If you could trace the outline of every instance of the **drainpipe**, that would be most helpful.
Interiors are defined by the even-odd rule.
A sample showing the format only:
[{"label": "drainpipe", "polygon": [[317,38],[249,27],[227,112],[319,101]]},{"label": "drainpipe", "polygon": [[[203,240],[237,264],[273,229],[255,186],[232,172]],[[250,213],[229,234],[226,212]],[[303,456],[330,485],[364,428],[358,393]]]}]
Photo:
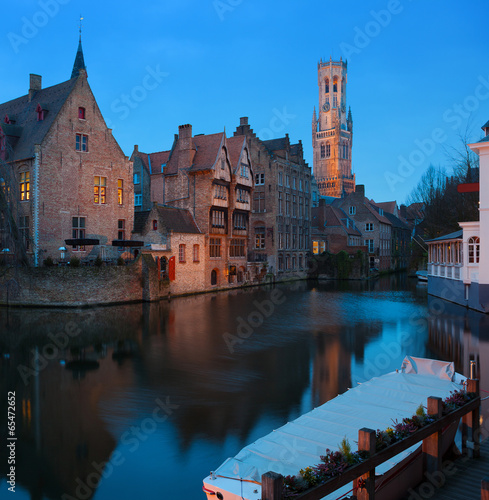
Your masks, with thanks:
[{"label": "drainpipe", "polygon": [[39,166],[40,162],[41,148],[39,144],[36,144],[35,147],[33,181],[33,236],[34,258],[34,266],[37,267],[39,266]]}]

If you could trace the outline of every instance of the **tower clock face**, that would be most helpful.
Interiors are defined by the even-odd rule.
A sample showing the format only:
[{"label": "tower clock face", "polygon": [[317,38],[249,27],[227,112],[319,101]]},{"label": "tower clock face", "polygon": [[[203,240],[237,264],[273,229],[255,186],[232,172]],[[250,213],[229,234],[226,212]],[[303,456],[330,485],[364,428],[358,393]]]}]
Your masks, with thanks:
[{"label": "tower clock face", "polygon": [[330,106],[328,102],[324,103],[323,107],[323,111],[328,112],[330,108]]}]

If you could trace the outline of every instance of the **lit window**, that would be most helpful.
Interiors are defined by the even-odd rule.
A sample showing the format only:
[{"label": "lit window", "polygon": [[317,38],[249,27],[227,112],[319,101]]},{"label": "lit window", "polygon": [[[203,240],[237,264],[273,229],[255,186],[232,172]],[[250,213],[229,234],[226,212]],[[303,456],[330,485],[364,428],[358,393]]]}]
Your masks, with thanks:
[{"label": "lit window", "polygon": [[88,151],[88,136],[83,134],[76,134],[76,149],[77,151],[86,152]]},{"label": "lit window", "polygon": [[[72,217],[72,239],[81,239],[85,238],[86,218],[84,217]],[[73,251],[85,251],[85,245],[81,245],[79,246],[73,246]]]},{"label": "lit window", "polygon": [[107,177],[94,176],[94,204],[106,204],[106,189]]},{"label": "lit window", "polygon": [[199,262],[199,246],[198,244],[194,244],[193,247],[193,261],[195,262]]},{"label": "lit window", "polygon": [[21,172],[20,175],[20,200],[22,201],[26,201],[30,199],[30,174],[27,170],[27,172]]},{"label": "lit window", "polygon": [[324,87],[325,89],[325,93],[329,93],[329,80],[330,79],[326,78]]},{"label": "lit window", "polygon": [[78,118],[81,119],[85,120],[85,108],[83,107],[79,107],[78,110]]},{"label": "lit window", "polygon": [[184,263],[186,260],[186,245],[184,244],[179,244],[179,262]]},{"label": "lit window", "polygon": [[265,247],[265,227],[256,227],[255,230],[255,249],[264,249]]},{"label": "lit window", "polygon": [[118,205],[123,205],[123,181],[122,179],[118,179]]}]

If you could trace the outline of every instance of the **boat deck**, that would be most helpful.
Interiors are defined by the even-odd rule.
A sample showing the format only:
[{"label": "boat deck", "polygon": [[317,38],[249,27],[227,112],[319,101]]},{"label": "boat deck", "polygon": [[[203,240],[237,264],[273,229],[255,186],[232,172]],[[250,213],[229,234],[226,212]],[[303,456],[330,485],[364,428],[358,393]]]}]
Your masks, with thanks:
[{"label": "boat deck", "polygon": [[[414,489],[415,494],[411,494],[408,498],[412,500],[420,498],[430,498],[430,500],[481,500],[481,480],[489,476],[489,438],[483,441],[480,450],[480,459],[458,459],[453,462],[454,467],[451,475],[446,477],[446,482],[443,486],[438,488],[432,483],[428,482]],[[434,479],[435,484],[437,479]]]}]

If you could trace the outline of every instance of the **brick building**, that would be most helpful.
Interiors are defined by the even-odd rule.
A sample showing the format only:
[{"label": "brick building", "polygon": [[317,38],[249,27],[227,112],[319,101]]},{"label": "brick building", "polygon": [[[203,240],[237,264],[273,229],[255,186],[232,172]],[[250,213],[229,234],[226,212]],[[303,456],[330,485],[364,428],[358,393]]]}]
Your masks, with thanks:
[{"label": "brick building", "polygon": [[242,117],[234,134],[235,138],[245,136],[249,146],[254,176],[254,187],[250,229],[251,233],[249,262],[255,279],[261,279],[266,272],[280,279],[289,276],[305,275],[307,264],[307,254],[310,250],[311,190],[311,171],[303,156],[302,142],[291,144],[288,135],[282,138],[263,141],[259,139],[250,127],[247,117]]},{"label": "brick building", "polygon": [[[226,137],[225,132],[214,134],[192,136],[192,125],[181,125],[170,150],[148,154],[140,152],[136,145],[133,154],[134,162],[137,168],[135,174],[140,170],[149,172],[151,189],[149,195],[149,200],[164,205],[188,210],[194,218],[198,228],[205,236],[205,245],[201,253],[205,268],[204,279],[204,289],[241,284],[249,279],[247,268],[248,244],[250,221],[251,197],[253,186],[253,172],[246,137]],[[148,190],[141,195],[141,206],[145,207],[148,202]]]},{"label": "brick building", "polygon": [[133,239],[141,240],[145,243],[141,250],[142,254],[150,254],[159,265],[161,282],[167,282],[168,291],[173,294],[180,294],[203,291],[205,283],[205,235],[201,233],[190,211],[184,209],[158,205],[155,202],[150,210],[140,210],[135,212]]},{"label": "brick building", "polygon": [[375,208],[365,196],[365,190],[364,185],[357,185],[355,191],[342,198],[334,200],[332,205],[337,208],[341,208],[349,217],[355,221],[356,228],[362,233],[363,243],[367,248],[369,259],[369,264],[371,268],[376,268],[380,270],[391,270],[391,233],[392,225],[388,218],[383,215],[383,210]]},{"label": "brick building", "polygon": [[[31,263],[39,266],[46,257],[59,258],[66,239],[89,238],[99,240],[100,245],[107,245],[105,256],[117,257],[117,248],[111,246],[112,241],[133,228],[133,207],[132,166],[107,127],[88,82],[80,40],[70,80],[43,89],[41,76],[31,74],[28,94],[0,105],[0,165],[2,169],[0,177],[3,199],[8,199],[8,207],[4,211],[3,222],[6,214],[16,221],[21,242]],[[79,245],[68,249],[70,253],[83,259],[100,252],[100,247]]]}]

